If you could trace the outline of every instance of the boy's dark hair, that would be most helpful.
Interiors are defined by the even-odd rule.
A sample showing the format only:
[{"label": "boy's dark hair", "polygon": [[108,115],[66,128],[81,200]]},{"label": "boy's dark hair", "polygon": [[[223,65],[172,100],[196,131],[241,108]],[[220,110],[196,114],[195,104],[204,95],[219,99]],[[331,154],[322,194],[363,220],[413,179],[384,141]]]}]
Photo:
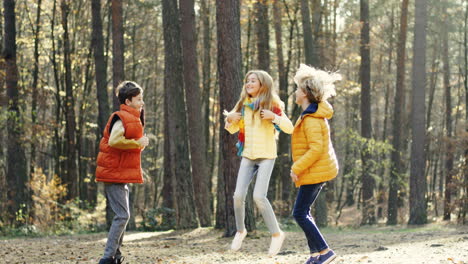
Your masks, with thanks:
[{"label": "boy's dark hair", "polygon": [[132,81],[122,81],[118,86],[116,90],[117,90],[117,96],[119,100],[120,104],[125,104],[126,99],[132,100],[132,98],[138,95],[143,92],[143,89],[136,83]]}]

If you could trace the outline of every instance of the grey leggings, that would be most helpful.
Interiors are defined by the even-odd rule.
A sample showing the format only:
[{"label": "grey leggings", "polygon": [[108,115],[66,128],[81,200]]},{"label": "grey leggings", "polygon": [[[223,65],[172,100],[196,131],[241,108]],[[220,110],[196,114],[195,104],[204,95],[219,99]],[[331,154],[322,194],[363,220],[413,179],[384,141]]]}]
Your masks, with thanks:
[{"label": "grey leggings", "polygon": [[260,159],[252,160],[243,157],[241,161],[240,168],[238,174],[235,193],[234,194],[234,207],[237,231],[241,231],[245,230],[245,198],[251,181],[256,171],[257,173],[257,177],[253,194],[253,198],[258,208],[261,213],[268,228],[272,234],[280,232],[279,226],[272,208],[266,196],[271,175],[274,165],[276,159]]}]

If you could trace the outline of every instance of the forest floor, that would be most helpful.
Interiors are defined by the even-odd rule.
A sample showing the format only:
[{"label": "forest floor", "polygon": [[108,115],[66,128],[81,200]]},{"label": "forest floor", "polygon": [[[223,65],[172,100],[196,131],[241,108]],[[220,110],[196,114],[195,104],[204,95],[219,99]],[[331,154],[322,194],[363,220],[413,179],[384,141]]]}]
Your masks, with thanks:
[{"label": "forest floor", "polygon": [[[268,232],[262,228],[248,236],[239,252],[232,252],[228,249],[232,238],[225,238],[222,231],[209,228],[201,228],[192,230],[159,232],[127,232],[122,250],[126,258],[125,263],[134,264],[192,263],[201,264],[221,263],[238,264],[250,263],[287,264],[295,264],[304,263],[308,256],[306,240],[303,234],[298,228],[292,226],[285,229],[287,236],[280,254],[272,258],[267,256],[270,239]],[[322,229],[326,240],[339,256],[334,263],[338,264],[359,263],[370,263],[387,264],[409,263],[413,264],[434,263],[468,264],[468,226],[449,225],[440,223],[417,227],[408,226],[345,228],[334,227]],[[36,238],[0,238],[0,263],[97,263],[103,251],[106,240],[106,233],[42,237]]]}]

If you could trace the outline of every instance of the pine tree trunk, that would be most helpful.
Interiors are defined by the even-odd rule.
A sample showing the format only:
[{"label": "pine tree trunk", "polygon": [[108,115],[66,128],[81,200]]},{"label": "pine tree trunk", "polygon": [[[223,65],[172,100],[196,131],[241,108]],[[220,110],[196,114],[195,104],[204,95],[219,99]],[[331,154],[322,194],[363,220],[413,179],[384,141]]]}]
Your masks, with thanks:
[{"label": "pine tree trunk", "polygon": [[78,184],[77,157],[76,134],[76,123],[74,105],[75,107],[75,102],[73,90],[71,62],[71,56],[69,35],[68,26],[68,17],[70,13],[70,4],[69,0],[62,0],[61,4],[63,33],[64,51],[65,87],[66,96],[65,99],[66,135],[66,150],[67,155],[66,170],[66,177],[63,183],[67,185],[68,190],[67,195],[67,200],[75,199],[78,195]]},{"label": "pine tree trunk", "polygon": [[412,75],[412,109],[411,113],[412,125],[411,165],[410,178],[410,195],[409,199],[410,213],[409,224],[425,224],[427,221],[427,205],[425,196],[426,192],[425,163],[425,140],[426,136],[425,125],[425,98],[426,76],[426,38],[427,16],[427,0],[415,0],[415,16]]},{"label": "pine tree trunk", "polygon": [[39,64],[39,34],[41,23],[40,24],[41,12],[42,0],[38,0],[37,4],[36,21],[36,27],[34,31],[34,65],[33,72],[32,92],[31,113],[32,137],[31,142],[30,165],[30,173],[34,173],[34,168],[36,164],[36,140],[37,142],[36,133],[37,116],[38,108],[37,110],[38,90],[38,86]]},{"label": "pine tree trunk", "polygon": [[255,14],[256,20],[255,27],[255,31],[257,39],[257,55],[258,69],[263,70],[269,72],[270,68],[269,39],[269,28],[268,9],[268,5],[269,5],[267,0],[258,0],[255,5]]},{"label": "pine tree trunk", "polygon": [[[216,1],[216,10],[218,49],[218,70],[220,90],[220,109],[231,109],[235,104],[242,86],[241,61],[240,30],[240,5],[239,0],[227,0],[223,1]],[[239,159],[236,155],[237,150],[235,146],[237,138],[229,134],[226,130],[222,129],[220,140],[223,143],[220,150],[220,159],[222,159],[222,174],[224,186],[225,206],[225,236],[233,236],[236,230],[233,207],[233,195],[235,190],[236,178],[239,167]],[[224,123],[222,115],[219,116],[220,123]]]},{"label": "pine tree trunk", "polygon": [[[371,93],[370,80],[371,76],[370,53],[370,38],[369,15],[369,0],[360,0],[360,9],[361,35],[360,49],[361,59],[360,73],[361,87],[361,134],[363,138],[370,140],[372,136],[371,113]],[[374,189],[375,181],[371,175],[371,164],[370,162],[372,158],[368,150],[368,143],[366,143],[361,151],[362,167],[362,198],[363,202],[362,211],[362,220],[361,224],[373,224],[376,222],[375,213],[375,206]]]},{"label": "pine tree trunk", "polygon": [[163,14],[163,20],[165,56],[164,84],[167,116],[168,120],[168,133],[165,134],[165,140],[169,140],[170,148],[171,164],[174,168],[174,174],[170,175],[176,180],[175,190],[176,200],[176,227],[180,229],[193,228],[198,227],[198,221],[195,208],[192,175],[190,169],[189,149],[187,123],[184,98],[184,86],[181,41],[181,33],[179,21],[179,13],[176,0],[162,0]]},{"label": "pine tree trunk", "polygon": [[21,138],[23,134],[22,119],[20,113],[19,89],[18,84],[19,74],[17,66],[16,38],[15,13],[15,0],[3,0],[4,11],[3,15],[4,23],[4,44],[1,58],[5,63],[5,71],[6,75],[5,79],[8,103],[8,109],[7,130],[8,134],[7,153],[7,171],[6,180],[8,188],[7,193],[7,218],[10,225],[17,224],[16,214],[20,209],[27,215],[28,209],[21,206],[29,200],[26,185],[28,179],[27,172],[25,150]]},{"label": "pine tree trunk", "polygon": [[[443,220],[450,220],[451,216],[452,206],[452,195],[454,194],[453,177],[454,150],[454,146],[452,140],[452,111],[450,77],[449,52],[448,19],[446,15],[443,22],[444,26],[442,30],[442,39],[443,47],[442,51],[443,71],[443,78],[445,105],[445,118],[446,124],[445,124],[447,140],[446,145],[445,176],[445,185],[444,208],[444,213]],[[447,12],[446,7],[444,11],[445,15]]]},{"label": "pine tree trunk", "polygon": [[394,104],[393,135],[392,146],[393,144],[393,150],[391,156],[391,164],[392,164],[390,177],[388,205],[388,212],[387,225],[393,225],[397,224],[398,214],[398,196],[400,177],[404,172],[404,166],[402,161],[401,154],[404,150],[402,147],[402,132],[401,125],[403,112],[405,89],[404,85],[405,81],[405,63],[407,27],[408,0],[403,0],[401,6],[400,30],[397,51],[397,65],[396,88],[394,100]]},{"label": "pine tree trunk", "polygon": [[125,80],[124,53],[124,38],[123,17],[122,0],[111,0],[112,22],[112,58],[113,80],[113,85],[114,89],[112,94],[113,102],[113,110],[118,112],[120,104],[116,95],[117,90],[115,90],[120,83]]},{"label": "pine tree trunk", "polygon": [[200,135],[205,135],[205,128],[200,120],[202,113],[200,95],[199,79],[197,55],[197,47],[195,23],[194,0],[180,0],[181,29],[182,43],[182,51],[184,70],[184,79],[185,95],[187,104],[189,132],[191,161],[194,187],[195,203],[201,227],[211,226],[211,217],[212,213],[210,203],[209,195],[210,191],[209,186],[209,178],[206,155],[206,145],[204,140],[200,140]]}]

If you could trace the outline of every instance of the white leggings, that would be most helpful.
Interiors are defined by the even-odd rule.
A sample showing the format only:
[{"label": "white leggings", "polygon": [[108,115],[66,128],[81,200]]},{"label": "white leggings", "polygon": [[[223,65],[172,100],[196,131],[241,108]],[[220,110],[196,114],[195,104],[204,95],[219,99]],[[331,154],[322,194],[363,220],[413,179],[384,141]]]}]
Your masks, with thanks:
[{"label": "white leggings", "polygon": [[268,187],[272,171],[274,167],[275,159],[260,159],[252,160],[243,157],[241,161],[236,184],[236,189],[234,195],[234,208],[237,231],[241,231],[245,230],[245,199],[251,180],[257,171],[257,176],[253,194],[253,198],[266,223],[267,227],[272,234],[280,232],[279,226],[272,208],[267,198]]}]

